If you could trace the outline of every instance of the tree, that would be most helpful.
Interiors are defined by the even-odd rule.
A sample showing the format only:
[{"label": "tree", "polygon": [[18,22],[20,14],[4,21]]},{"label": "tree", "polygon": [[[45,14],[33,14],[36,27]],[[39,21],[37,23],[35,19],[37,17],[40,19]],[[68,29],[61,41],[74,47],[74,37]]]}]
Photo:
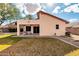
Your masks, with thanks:
[{"label": "tree", "polygon": [[27,15],[26,18],[30,20],[34,19],[33,18],[32,15]]},{"label": "tree", "polygon": [[4,21],[8,19],[8,20],[15,19],[20,15],[20,13],[19,9],[16,8],[16,6],[10,3],[0,3],[0,26],[3,22],[4,24]]}]

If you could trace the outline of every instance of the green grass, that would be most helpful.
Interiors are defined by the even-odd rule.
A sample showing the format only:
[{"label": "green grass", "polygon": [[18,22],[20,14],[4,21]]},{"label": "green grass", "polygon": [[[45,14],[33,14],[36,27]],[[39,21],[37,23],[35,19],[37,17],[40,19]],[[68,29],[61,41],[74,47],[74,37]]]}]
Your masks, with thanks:
[{"label": "green grass", "polygon": [[[79,48],[77,48],[73,46],[63,42],[57,39],[51,38],[42,38],[44,37],[40,38],[34,38],[36,37],[28,38],[30,37],[26,38],[18,37],[14,38],[12,37],[8,37],[0,40],[0,45],[2,41],[3,46],[4,45],[13,45],[13,44],[15,45],[9,48],[4,50],[5,51],[0,52],[0,55],[46,55],[44,56],[48,55],[59,56],[66,55],[72,52],[73,51],[77,50]],[[16,43],[18,44],[15,44]]]},{"label": "green grass", "polygon": [[11,46],[20,40],[21,39],[17,38],[10,37],[14,34],[2,34],[4,35],[0,35],[0,51],[1,51]]},{"label": "green grass", "polygon": [[14,35],[12,34],[2,34],[4,35],[0,35],[0,38],[4,38]]},{"label": "green grass", "polygon": [[68,56],[79,56],[79,49],[77,49],[73,51],[65,55]]}]

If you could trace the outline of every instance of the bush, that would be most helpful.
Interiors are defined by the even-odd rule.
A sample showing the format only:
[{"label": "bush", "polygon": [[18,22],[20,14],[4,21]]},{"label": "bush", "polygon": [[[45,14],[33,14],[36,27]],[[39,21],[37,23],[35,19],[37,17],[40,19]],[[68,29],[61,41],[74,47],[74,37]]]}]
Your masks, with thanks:
[{"label": "bush", "polygon": [[65,32],[65,36],[71,37],[70,36],[70,32]]},{"label": "bush", "polygon": [[17,29],[9,29],[9,32],[17,32]]}]

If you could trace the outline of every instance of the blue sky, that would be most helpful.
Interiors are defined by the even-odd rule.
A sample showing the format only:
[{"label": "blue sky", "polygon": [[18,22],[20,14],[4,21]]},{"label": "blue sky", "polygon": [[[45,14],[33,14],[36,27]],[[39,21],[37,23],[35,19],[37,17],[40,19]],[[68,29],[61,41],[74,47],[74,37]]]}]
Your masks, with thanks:
[{"label": "blue sky", "polygon": [[[48,13],[49,13],[58,17],[59,17],[65,20],[70,21],[70,22],[75,22],[76,21],[78,22],[79,21],[79,3],[39,3],[39,4],[38,3],[36,4],[36,3],[32,3],[32,5],[30,5],[30,7],[28,6],[29,3],[28,4],[26,2],[27,6],[24,6],[24,3],[20,3],[18,4],[18,3],[16,3],[17,8],[19,8],[22,14],[24,16],[24,15],[28,15],[30,9],[30,7],[32,8],[32,7],[35,7],[35,8],[38,9],[38,12],[39,10],[42,10]],[[23,14],[23,11],[25,12],[25,14]],[[34,11],[34,12],[37,12],[37,11]],[[28,8],[27,7],[28,7]],[[37,8],[36,7],[37,7]],[[6,23],[6,22],[5,23]],[[8,22],[7,22],[8,23]]]},{"label": "blue sky", "polygon": [[44,10],[48,12],[53,15],[55,15],[63,19],[67,20],[71,22],[74,22],[79,20],[79,4],[77,3],[56,3],[53,7],[51,3],[51,5],[47,5],[47,7],[45,4],[44,9]]}]

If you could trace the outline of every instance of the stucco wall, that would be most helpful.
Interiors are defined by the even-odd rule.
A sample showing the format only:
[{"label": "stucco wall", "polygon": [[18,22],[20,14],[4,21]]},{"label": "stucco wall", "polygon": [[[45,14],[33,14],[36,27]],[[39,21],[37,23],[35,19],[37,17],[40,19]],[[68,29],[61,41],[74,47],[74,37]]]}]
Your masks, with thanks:
[{"label": "stucco wall", "polygon": [[[51,36],[55,34],[55,32],[57,36],[64,35],[65,35],[65,32],[67,31],[65,31],[67,24],[64,22],[53,17],[49,16],[45,14],[42,14],[41,12],[40,17],[40,35],[42,36],[46,35],[44,36]],[[56,24],[59,24],[59,29],[56,29]]]},{"label": "stucco wall", "polygon": [[27,25],[32,24],[39,24],[39,20],[30,20],[26,19],[26,20],[21,19],[23,20],[19,20],[18,19],[17,24],[21,25],[22,24],[26,25],[25,24]]}]

